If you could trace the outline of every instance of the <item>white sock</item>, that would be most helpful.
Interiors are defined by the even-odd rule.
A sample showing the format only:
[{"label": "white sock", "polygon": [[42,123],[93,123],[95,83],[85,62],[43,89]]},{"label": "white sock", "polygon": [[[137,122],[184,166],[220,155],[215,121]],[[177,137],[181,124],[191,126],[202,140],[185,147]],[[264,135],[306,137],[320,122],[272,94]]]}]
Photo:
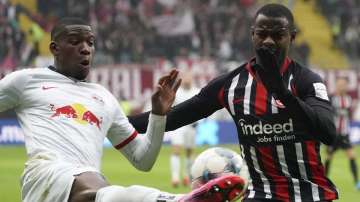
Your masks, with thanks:
[{"label": "white sock", "polygon": [[160,202],[158,201],[165,202],[175,202],[179,200],[183,195],[179,194],[172,194],[160,191],[160,190],[143,186],[135,185],[129,187],[125,187],[113,185],[102,188],[97,191],[95,202]]},{"label": "white sock", "polygon": [[170,158],[170,162],[171,176],[172,181],[176,181],[178,182],[180,178],[180,159],[179,155],[176,155],[172,154]]},{"label": "white sock", "polygon": [[185,159],[185,168],[186,176],[188,177],[192,176],[190,175],[191,173],[191,169],[192,163],[193,163],[191,158],[187,157]]}]

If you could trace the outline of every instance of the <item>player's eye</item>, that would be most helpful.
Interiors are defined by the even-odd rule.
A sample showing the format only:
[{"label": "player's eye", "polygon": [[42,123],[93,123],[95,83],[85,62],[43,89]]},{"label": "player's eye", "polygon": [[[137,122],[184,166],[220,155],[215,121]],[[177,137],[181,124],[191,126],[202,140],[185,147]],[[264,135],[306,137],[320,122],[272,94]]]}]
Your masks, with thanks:
[{"label": "player's eye", "polygon": [[80,40],[73,38],[69,39],[68,42],[72,45],[77,45],[80,41]]},{"label": "player's eye", "polygon": [[89,46],[94,46],[95,42],[95,40],[88,40],[87,42]]},{"label": "player's eye", "polygon": [[273,39],[276,40],[280,40],[284,37],[286,37],[289,32],[287,32],[289,31],[285,29],[282,29],[275,31],[271,34]]},{"label": "player's eye", "polygon": [[267,35],[268,35],[266,31],[255,31],[255,33],[258,37],[263,39],[267,37]]}]

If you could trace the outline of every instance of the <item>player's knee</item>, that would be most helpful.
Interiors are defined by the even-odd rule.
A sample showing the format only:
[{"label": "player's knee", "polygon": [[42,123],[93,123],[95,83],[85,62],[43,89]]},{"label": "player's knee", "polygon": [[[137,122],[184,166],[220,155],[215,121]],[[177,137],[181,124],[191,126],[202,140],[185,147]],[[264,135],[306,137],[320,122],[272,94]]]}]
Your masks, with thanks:
[{"label": "player's knee", "polygon": [[176,145],[177,146],[173,146],[173,154],[176,155],[180,155],[181,151],[181,147]]},{"label": "player's knee", "polygon": [[159,194],[159,190],[151,188],[136,185],[128,187],[117,186],[113,185],[114,186],[108,186],[100,189],[97,193],[95,202],[135,202],[154,201]]},{"label": "player's knee", "polygon": [[69,202],[94,202],[96,197],[97,190],[89,189],[75,193],[74,192],[72,196],[69,200]]}]

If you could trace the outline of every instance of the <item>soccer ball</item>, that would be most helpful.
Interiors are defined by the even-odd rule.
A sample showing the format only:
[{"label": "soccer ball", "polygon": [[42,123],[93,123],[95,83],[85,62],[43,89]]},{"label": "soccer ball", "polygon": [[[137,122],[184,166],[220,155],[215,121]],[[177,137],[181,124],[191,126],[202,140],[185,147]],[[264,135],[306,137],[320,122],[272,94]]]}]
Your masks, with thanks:
[{"label": "soccer ball", "polygon": [[249,178],[247,167],[241,156],[235,152],[229,149],[220,147],[215,147],[208,149],[199,154],[192,165],[191,170],[191,186],[193,190],[201,186],[210,180],[211,180],[220,176],[228,174],[233,174],[241,176],[247,184],[248,176]]}]

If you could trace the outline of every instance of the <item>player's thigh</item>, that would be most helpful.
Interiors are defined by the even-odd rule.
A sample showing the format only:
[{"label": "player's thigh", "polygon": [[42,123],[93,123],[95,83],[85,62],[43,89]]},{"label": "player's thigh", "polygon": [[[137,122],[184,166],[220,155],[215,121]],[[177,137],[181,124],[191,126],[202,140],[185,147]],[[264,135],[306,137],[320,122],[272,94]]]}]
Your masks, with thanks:
[{"label": "player's thigh", "polygon": [[351,143],[348,135],[344,136],[341,136],[339,143],[339,147],[344,150],[347,150],[352,148],[352,144]]},{"label": "player's thigh", "polygon": [[69,202],[88,202],[95,201],[96,193],[99,189],[104,187],[109,186],[109,184],[104,177],[100,174],[96,172],[85,172],[75,176],[74,175],[75,179],[72,186],[69,198]]},{"label": "player's thigh", "polygon": [[183,146],[184,143],[183,138],[183,134],[179,132],[181,131],[176,130],[177,131],[173,131],[170,133],[170,137],[171,145],[174,145]]},{"label": "player's thigh", "polygon": [[183,138],[184,143],[184,147],[187,149],[191,149],[195,148],[195,140],[196,132],[195,128],[194,128],[190,126],[189,125],[186,129],[186,133],[185,131]]}]

